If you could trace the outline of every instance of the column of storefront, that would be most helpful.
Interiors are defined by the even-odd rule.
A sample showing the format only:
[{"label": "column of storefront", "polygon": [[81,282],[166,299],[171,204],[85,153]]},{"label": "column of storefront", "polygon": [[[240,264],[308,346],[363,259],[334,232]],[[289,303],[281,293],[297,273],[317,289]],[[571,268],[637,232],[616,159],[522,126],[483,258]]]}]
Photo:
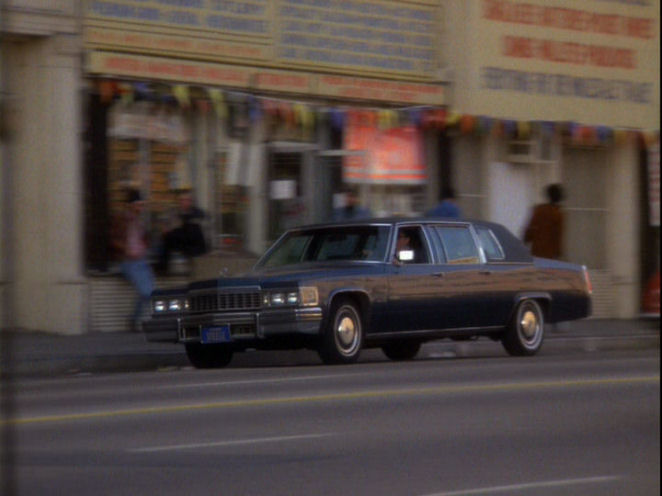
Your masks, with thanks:
[{"label": "column of storefront", "polygon": [[13,231],[14,274],[13,301],[15,323],[19,327],[62,333],[81,333],[85,327],[85,301],[86,287],[82,271],[82,245],[80,155],[79,46],[77,37],[62,35],[14,44],[9,54],[12,72],[9,76],[9,85],[16,100],[16,118],[12,146],[13,171],[12,180],[13,203],[11,207]]},{"label": "column of storefront", "polygon": [[639,272],[641,252],[640,241],[639,203],[635,201],[639,193],[639,183],[638,170],[639,150],[633,142],[627,146],[613,147],[609,156],[608,195],[609,215],[608,215],[606,253],[607,264],[610,269],[613,288],[613,301],[614,305],[612,317],[619,318],[631,318],[640,312],[640,276]]}]

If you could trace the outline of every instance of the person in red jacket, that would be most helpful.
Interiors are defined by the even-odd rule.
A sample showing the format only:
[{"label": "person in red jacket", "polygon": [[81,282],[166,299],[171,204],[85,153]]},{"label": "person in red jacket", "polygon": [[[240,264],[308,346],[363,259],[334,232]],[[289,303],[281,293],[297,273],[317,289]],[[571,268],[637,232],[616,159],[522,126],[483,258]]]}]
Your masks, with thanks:
[{"label": "person in red jacket", "polygon": [[525,230],[524,241],[530,243],[532,256],[554,259],[559,259],[562,255],[564,220],[564,215],[561,208],[560,203],[563,199],[563,192],[562,187],[558,184],[551,184],[546,188],[546,192],[548,199],[548,203],[536,205],[533,210],[532,216]]}]

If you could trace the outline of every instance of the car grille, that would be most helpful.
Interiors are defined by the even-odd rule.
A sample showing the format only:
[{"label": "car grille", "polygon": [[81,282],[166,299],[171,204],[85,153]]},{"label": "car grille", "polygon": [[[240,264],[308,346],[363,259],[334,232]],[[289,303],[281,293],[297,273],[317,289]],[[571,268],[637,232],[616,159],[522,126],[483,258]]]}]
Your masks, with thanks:
[{"label": "car grille", "polygon": [[205,312],[255,310],[260,308],[261,302],[261,295],[259,291],[251,291],[227,293],[214,291],[212,292],[193,295],[190,299],[190,311],[194,313]]}]

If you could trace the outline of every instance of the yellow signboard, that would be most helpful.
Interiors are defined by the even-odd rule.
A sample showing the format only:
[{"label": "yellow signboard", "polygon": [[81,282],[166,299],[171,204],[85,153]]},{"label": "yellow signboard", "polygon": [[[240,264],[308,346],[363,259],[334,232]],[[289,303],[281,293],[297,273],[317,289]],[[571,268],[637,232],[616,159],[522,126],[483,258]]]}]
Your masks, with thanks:
[{"label": "yellow signboard", "polygon": [[194,61],[182,59],[99,51],[88,52],[86,71],[91,74],[106,75],[122,77],[192,83],[203,85],[218,86],[311,96],[339,98],[350,100],[365,100],[416,105],[441,105],[445,104],[443,86],[436,84],[415,83],[353,77],[333,76],[293,71],[284,71],[242,66]]},{"label": "yellow signboard", "polygon": [[239,62],[276,68],[291,68],[357,75],[379,75],[394,79],[433,80],[439,68],[441,0],[108,0],[87,0],[84,27],[84,38],[88,48],[139,52],[221,62]]},{"label": "yellow signboard", "polygon": [[585,123],[650,128],[659,128],[660,59],[659,54],[659,0],[588,0],[581,2],[570,0],[472,0],[469,33],[473,43],[467,52],[473,71],[458,76],[465,79],[458,86],[458,100],[463,102],[463,111],[516,119],[571,120]]}]

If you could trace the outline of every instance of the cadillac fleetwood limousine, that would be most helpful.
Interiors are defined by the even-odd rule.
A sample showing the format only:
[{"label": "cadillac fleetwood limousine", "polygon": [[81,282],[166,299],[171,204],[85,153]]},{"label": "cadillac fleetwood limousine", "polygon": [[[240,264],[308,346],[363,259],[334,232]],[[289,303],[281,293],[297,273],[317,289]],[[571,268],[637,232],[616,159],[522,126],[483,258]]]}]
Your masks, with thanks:
[{"label": "cadillac fleetwood limousine", "polygon": [[425,341],[444,338],[467,340],[484,336],[501,342],[510,355],[533,355],[540,349],[544,338],[544,324],[584,318],[591,312],[591,287],[586,267],[564,262],[532,257],[528,249],[502,225],[483,221],[458,221],[427,219],[379,219],[299,227],[285,232],[246,275],[193,282],[179,289],[154,291],[152,298],[152,317],[142,325],[148,341],[170,341],[184,344],[189,361],[198,369],[227,366],[235,352],[251,349],[282,349],[305,347],[317,350],[324,363],[353,363],[364,348],[378,347],[392,360],[413,359]]}]

